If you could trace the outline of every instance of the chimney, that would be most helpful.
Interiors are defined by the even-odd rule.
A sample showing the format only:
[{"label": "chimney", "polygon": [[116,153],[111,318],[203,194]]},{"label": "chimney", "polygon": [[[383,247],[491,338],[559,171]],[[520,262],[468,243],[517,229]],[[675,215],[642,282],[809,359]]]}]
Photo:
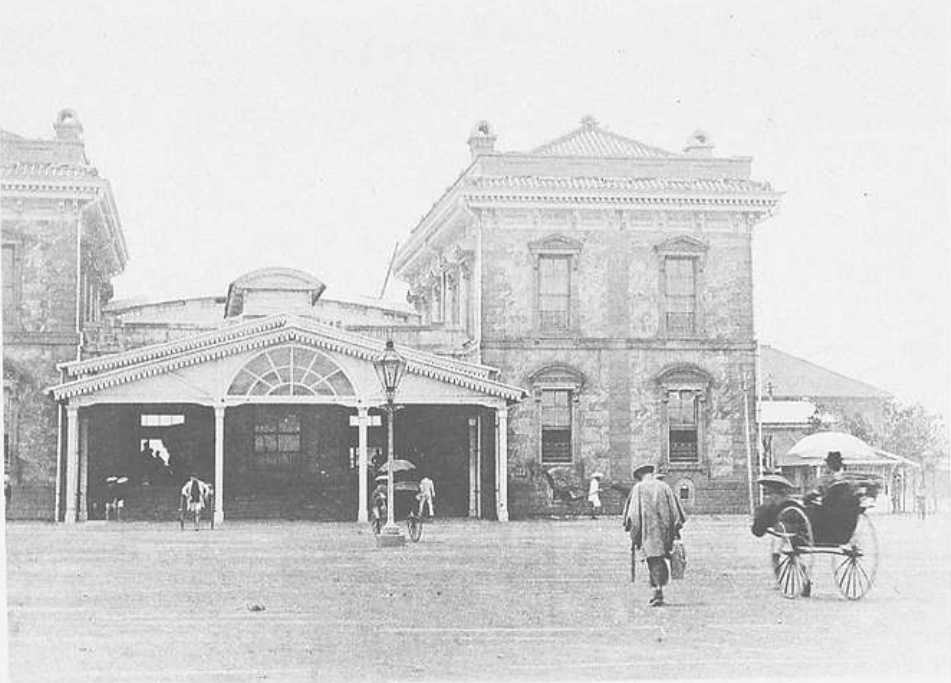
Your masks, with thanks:
[{"label": "chimney", "polygon": [[488,121],[482,120],[477,122],[472,131],[468,140],[468,143],[473,161],[479,156],[485,154],[490,154],[494,152],[494,145],[497,138],[493,127]]},{"label": "chimney", "polygon": [[74,111],[70,109],[63,109],[58,114],[53,126],[57,140],[67,142],[82,142],[83,127]]},{"label": "chimney", "polygon": [[711,137],[704,131],[699,129],[690,135],[683,150],[686,155],[698,157],[711,157],[714,147]]}]

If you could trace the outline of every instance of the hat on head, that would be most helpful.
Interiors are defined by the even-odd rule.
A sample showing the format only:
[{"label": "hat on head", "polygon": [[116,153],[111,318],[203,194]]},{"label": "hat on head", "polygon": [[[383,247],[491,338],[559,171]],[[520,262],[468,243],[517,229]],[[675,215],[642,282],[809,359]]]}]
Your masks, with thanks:
[{"label": "hat on head", "polygon": [[757,483],[761,485],[765,488],[772,487],[779,487],[792,489],[793,485],[789,480],[780,474],[766,474],[757,479]]},{"label": "hat on head", "polygon": [[653,473],[655,470],[655,465],[652,463],[641,463],[633,468],[632,473],[634,477],[648,473]]},{"label": "hat on head", "polygon": [[841,452],[837,451],[830,451],[827,455],[825,460],[826,464],[830,466],[835,465],[843,465],[843,460]]},{"label": "hat on head", "polygon": [[601,472],[597,471],[590,475],[592,479],[593,478],[603,478],[604,476]]}]

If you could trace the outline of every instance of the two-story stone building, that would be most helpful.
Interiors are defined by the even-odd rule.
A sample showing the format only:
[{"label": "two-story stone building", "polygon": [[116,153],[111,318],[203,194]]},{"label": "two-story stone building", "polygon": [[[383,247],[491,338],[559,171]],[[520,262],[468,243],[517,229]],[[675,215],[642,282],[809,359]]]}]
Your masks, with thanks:
[{"label": "two-story stone building", "polygon": [[103,306],[112,294],[111,279],[125,268],[127,253],[116,205],[108,180],[102,178],[86,156],[80,121],[71,110],[62,110],[54,120],[54,139],[30,139],[2,131],[2,186],[0,192],[2,215],[4,460],[12,485],[11,517],[54,518],[61,464],[56,458],[62,417],[57,404],[44,392],[61,379],[57,364],[83,357],[86,336],[100,324]]},{"label": "two-story stone building", "polygon": [[683,153],[671,153],[607,131],[588,116],[575,131],[528,152],[497,152],[492,125],[480,121],[469,138],[472,162],[412,231],[395,259],[395,272],[410,284],[410,297],[425,323],[465,331],[463,349],[472,360],[498,368],[506,381],[527,389],[530,398],[516,407],[509,421],[509,502],[514,515],[546,512],[551,505],[544,471],[561,466],[579,483],[596,470],[614,481],[629,481],[633,463],[654,461],[669,470],[668,480],[689,508],[698,511],[740,511],[747,505],[750,429],[755,369],[751,245],[754,227],[775,212],[779,196],[768,184],[751,179],[751,158],[715,156],[710,138],[700,130],[690,137]]}]

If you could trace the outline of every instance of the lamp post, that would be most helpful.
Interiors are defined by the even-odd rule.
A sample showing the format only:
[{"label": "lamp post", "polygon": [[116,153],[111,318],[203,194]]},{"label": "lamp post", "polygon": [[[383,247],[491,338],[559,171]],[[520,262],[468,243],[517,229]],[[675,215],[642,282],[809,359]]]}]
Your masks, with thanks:
[{"label": "lamp post", "polygon": [[379,358],[373,361],[374,368],[385,392],[386,400],[385,409],[387,417],[387,521],[377,538],[379,546],[397,546],[405,544],[405,538],[394,520],[394,474],[393,470],[394,450],[394,429],[393,425],[395,408],[394,404],[395,396],[406,367],[406,362],[395,349],[392,340],[387,340],[385,350]]}]

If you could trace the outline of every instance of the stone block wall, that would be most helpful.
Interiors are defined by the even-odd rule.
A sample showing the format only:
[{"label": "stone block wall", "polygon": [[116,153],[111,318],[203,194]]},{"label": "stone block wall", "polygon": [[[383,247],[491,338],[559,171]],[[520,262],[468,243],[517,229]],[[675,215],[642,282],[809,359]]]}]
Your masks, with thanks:
[{"label": "stone block wall", "polygon": [[752,340],[753,331],[752,306],[752,270],[749,228],[744,227],[704,232],[685,224],[682,231],[671,225],[661,230],[652,226],[620,224],[613,212],[591,212],[575,225],[565,220],[560,213],[542,214],[542,222],[533,225],[527,212],[510,211],[497,214],[483,230],[482,338],[486,339],[538,336],[533,321],[535,282],[534,258],[528,243],[550,235],[563,235],[582,244],[573,272],[573,335],[584,338],[656,339],[661,331],[662,292],[661,259],[655,248],[674,238],[688,236],[707,245],[698,279],[701,338],[721,340]]},{"label": "stone block wall", "polygon": [[[542,212],[532,217],[526,212],[500,212],[487,222],[484,233],[482,361],[501,370],[501,380],[528,388],[530,396],[512,410],[509,426],[509,504],[512,517],[557,514],[564,505],[553,502],[540,460],[540,407],[532,394],[531,376],[549,366],[567,366],[585,379],[574,409],[575,450],[569,476],[579,491],[586,490],[588,476],[597,469],[621,487],[630,485],[632,464],[661,461],[665,439],[661,389],[656,379],[665,369],[680,365],[695,368],[710,378],[701,418],[701,461],[695,465],[671,465],[667,482],[688,497],[689,512],[742,512],[748,508],[743,386],[754,386],[752,279],[749,230],[726,220],[707,233],[686,222],[681,231],[672,220],[659,229],[633,213],[625,218],[611,212]],[[529,243],[549,235],[562,235],[581,243],[572,290],[572,330],[561,335],[543,334],[533,328],[535,273]],[[662,284],[661,258],[655,247],[684,233],[706,245],[698,278],[698,308],[701,318],[697,339],[674,340],[661,336]],[[605,495],[606,511],[620,511],[621,493]]]}]

